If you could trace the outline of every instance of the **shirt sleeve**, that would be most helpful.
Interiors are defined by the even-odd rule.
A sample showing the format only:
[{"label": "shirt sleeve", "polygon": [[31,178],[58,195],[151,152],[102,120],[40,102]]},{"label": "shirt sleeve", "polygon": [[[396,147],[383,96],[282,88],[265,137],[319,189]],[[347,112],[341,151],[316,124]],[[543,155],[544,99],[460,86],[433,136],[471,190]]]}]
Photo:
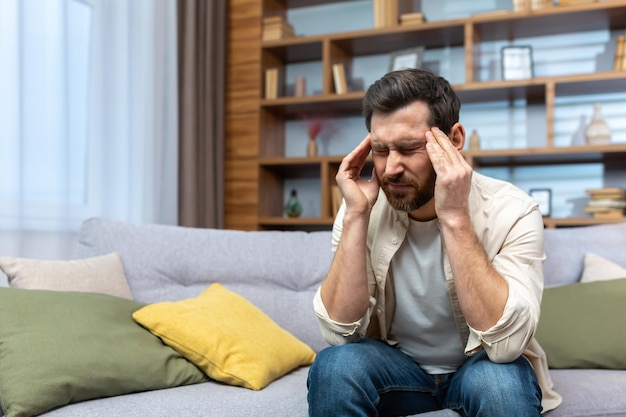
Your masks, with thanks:
[{"label": "shirt sleeve", "polygon": [[[355,342],[363,337],[369,324],[371,313],[375,300],[370,299],[370,307],[366,315],[356,322],[350,323],[340,323],[335,321],[330,318],[322,299],[319,287],[314,297],[313,305],[323,337],[331,345],[338,345]],[[332,251],[335,252],[342,234],[343,228],[343,218],[345,211],[345,203],[342,203],[334,222],[332,234]]]},{"label": "shirt sleeve", "polygon": [[509,234],[503,246],[492,262],[493,266],[503,277],[507,281],[509,292],[506,304],[502,315],[495,325],[485,331],[479,331],[469,326],[469,337],[465,353],[471,355],[483,348],[493,362],[502,363],[510,362],[518,358],[525,350],[535,333],[539,321],[541,297],[543,289],[543,261],[545,257],[543,250],[543,220],[537,209],[531,209],[529,213],[518,221]]},{"label": "shirt sleeve", "polygon": [[329,316],[321,298],[319,287],[313,299],[314,308],[323,337],[331,345],[340,345],[355,342],[362,338],[369,323],[369,313],[357,321],[352,323],[340,323],[333,320]]}]

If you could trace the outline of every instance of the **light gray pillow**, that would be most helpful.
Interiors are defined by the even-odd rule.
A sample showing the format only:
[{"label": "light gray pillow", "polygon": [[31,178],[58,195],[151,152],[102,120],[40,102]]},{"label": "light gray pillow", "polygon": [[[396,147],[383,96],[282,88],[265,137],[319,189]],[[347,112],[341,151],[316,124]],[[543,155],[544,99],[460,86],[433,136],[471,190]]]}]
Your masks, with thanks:
[{"label": "light gray pillow", "polygon": [[584,283],[617,279],[626,278],[626,269],[615,263],[596,254],[589,252],[585,253],[583,272],[580,282]]},{"label": "light gray pillow", "polygon": [[89,292],[111,295],[133,300],[119,253],[113,252],[106,255],[77,260],[64,261],[38,260],[22,258],[0,257],[0,268],[7,275],[9,286],[13,288],[64,291]]}]

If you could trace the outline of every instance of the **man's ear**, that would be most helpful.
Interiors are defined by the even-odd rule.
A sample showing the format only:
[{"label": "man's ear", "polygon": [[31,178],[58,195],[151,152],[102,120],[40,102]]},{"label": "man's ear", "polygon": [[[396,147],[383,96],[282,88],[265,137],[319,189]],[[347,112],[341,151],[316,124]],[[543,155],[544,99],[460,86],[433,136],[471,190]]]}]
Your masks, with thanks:
[{"label": "man's ear", "polygon": [[465,141],[465,130],[462,124],[458,122],[453,125],[453,126],[448,136],[450,140],[453,145],[457,150],[462,151]]}]

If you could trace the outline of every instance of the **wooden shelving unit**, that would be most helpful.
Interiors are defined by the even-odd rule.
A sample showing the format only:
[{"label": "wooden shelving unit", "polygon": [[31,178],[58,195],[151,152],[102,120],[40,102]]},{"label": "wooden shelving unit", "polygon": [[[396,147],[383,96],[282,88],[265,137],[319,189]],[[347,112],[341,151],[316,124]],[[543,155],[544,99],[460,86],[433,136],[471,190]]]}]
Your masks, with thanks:
[{"label": "wooden shelving unit", "polygon": [[[607,71],[582,74],[532,78],[527,80],[479,82],[475,73],[478,45],[482,42],[564,33],[595,29],[626,30],[626,1],[606,1],[564,7],[552,6],[536,11],[477,15],[464,19],[430,22],[412,26],[397,26],[261,42],[261,70],[306,62],[320,62],[322,74],[321,94],[301,97],[279,97],[275,99],[261,99],[259,103],[260,119],[258,229],[329,229],[333,222],[329,192],[343,155],[293,158],[284,156],[285,120],[295,120],[303,114],[359,115],[364,91],[353,91],[340,95],[334,93],[331,69],[334,63],[348,63],[355,57],[386,53],[419,45],[429,48],[463,47],[465,59],[465,82],[454,86],[463,103],[485,103],[522,98],[545,106],[547,138],[545,147],[514,149],[466,151],[466,159],[475,167],[518,166],[564,164],[626,160],[626,143],[603,146],[555,146],[553,123],[556,97],[626,91],[626,71]],[[284,179],[301,177],[320,179],[320,217],[289,219],[283,216]],[[336,3],[329,0],[263,0],[263,16],[284,15],[291,8]],[[586,218],[546,219],[546,227],[575,226],[607,222]]]}]

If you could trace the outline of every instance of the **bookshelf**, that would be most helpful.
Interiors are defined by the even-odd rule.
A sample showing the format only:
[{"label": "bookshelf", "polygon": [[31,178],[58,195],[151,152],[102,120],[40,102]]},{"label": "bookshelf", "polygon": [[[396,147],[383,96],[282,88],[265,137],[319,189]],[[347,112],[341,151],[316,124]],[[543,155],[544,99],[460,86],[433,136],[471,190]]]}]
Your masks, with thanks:
[{"label": "bookshelf", "polygon": [[[350,85],[350,67],[356,58],[387,54],[421,45],[428,49],[457,48],[463,57],[462,78],[452,83],[463,104],[484,104],[521,99],[540,107],[545,122],[543,143],[514,148],[465,150],[465,156],[474,168],[533,166],[588,163],[614,164],[626,160],[626,143],[615,143],[604,146],[575,145],[567,146],[557,143],[555,121],[556,104],[559,99],[601,93],[626,92],[626,72],[611,64],[611,68],[571,74],[540,75],[526,80],[504,81],[499,78],[485,78],[480,63],[483,45],[492,42],[511,41],[520,38],[573,33],[586,30],[626,31],[626,2],[610,0],[557,6],[549,2],[519,10],[487,11],[462,18],[432,21],[426,19],[409,24],[401,24],[401,19],[386,19],[383,24],[375,18],[373,28],[306,36],[291,36],[261,41],[261,80],[267,70],[312,62],[320,68],[321,82],[315,93],[302,96],[282,95],[267,99],[260,93],[259,110],[258,200],[256,228],[286,230],[329,230],[333,220],[332,189],[335,175],[343,155],[285,156],[285,124],[306,115],[332,115],[337,118],[358,116],[366,85],[359,88]],[[316,195],[319,215],[290,219],[283,215],[284,197],[288,181],[303,178],[317,181]],[[284,18],[292,8],[328,5],[341,2],[325,0],[263,0],[262,15],[264,19],[280,16]],[[545,218],[546,227],[568,227],[609,222],[620,220],[579,217],[575,218]],[[332,70],[343,66],[343,77],[348,73],[347,91],[337,91],[338,74]],[[401,9],[414,14],[422,11]]]}]

